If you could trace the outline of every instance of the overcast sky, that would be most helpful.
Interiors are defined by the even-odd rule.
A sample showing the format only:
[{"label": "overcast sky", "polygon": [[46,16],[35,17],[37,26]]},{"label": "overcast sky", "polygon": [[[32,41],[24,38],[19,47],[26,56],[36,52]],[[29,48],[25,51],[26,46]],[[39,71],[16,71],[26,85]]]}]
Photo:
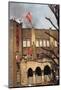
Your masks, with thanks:
[{"label": "overcast sky", "polygon": [[51,19],[56,26],[57,26],[57,23],[54,15],[48,6],[49,5],[37,4],[31,4],[27,3],[29,4],[23,3],[15,3],[11,2],[9,7],[10,11],[9,9],[10,13],[10,17],[9,18],[11,19],[15,17],[18,22],[19,22],[19,18],[23,23],[23,27],[27,27],[25,28],[30,27],[31,27],[31,24],[24,18],[22,17],[25,16],[27,12],[31,12],[32,14],[32,24],[34,28],[47,29],[51,28],[54,29],[53,27],[48,20],[45,19],[45,17],[47,17]]}]

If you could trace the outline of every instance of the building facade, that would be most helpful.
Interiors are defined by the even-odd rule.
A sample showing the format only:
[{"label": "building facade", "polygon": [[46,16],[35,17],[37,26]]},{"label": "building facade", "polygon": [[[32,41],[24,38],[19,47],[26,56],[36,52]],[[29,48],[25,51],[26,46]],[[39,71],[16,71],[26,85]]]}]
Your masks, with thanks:
[{"label": "building facade", "polygon": [[[59,71],[58,67],[59,63],[58,54],[59,56],[59,51],[58,42],[59,38],[58,35],[58,31],[50,29],[43,29],[27,28],[22,28],[22,23],[20,24],[18,23],[14,20],[10,20],[9,27],[9,73],[10,71],[9,76],[9,87],[15,87],[19,85],[20,86],[28,86],[43,85],[47,85],[58,84]],[[19,56],[20,62],[19,61],[20,65],[20,69],[18,70],[16,58],[16,56]]]}]

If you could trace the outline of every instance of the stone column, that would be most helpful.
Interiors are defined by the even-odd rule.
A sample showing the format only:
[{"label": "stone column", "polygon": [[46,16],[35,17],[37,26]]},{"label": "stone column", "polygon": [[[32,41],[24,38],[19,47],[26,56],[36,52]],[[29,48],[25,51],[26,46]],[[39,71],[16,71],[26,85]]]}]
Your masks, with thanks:
[{"label": "stone column", "polygon": [[32,29],[32,59],[35,60],[36,58],[36,47],[35,44],[36,46],[35,39],[35,31],[33,27]]},{"label": "stone column", "polygon": [[27,68],[26,64],[28,64],[22,61],[20,64],[20,73],[21,71],[20,76],[20,84],[23,86],[27,86],[28,83],[27,72],[26,70]]},{"label": "stone column", "polygon": [[[54,38],[50,36],[50,45],[54,50]],[[50,28],[50,35],[54,36],[52,30]]]},{"label": "stone column", "polygon": [[42,70],[42,83],[44,83],[44,72]]},{"label": "stone column", "polygon": [[23,35],[22,26],[22,22],[19,26],[19,49],[20,55],[22,58],[23,48]]},{"label": "stone column", "polygon": [[52,70],[51,71],[51,81],[53,79]]},{"label": "stone column", "polygon": [[35,77],[35,73],[33,73],[33,84],[37,83],[35,82],[36,78]]},{"label": "stone column", "polygon": [[32,30],[32,46],[34,41],[35,44],[35,31],[33,27]]}]

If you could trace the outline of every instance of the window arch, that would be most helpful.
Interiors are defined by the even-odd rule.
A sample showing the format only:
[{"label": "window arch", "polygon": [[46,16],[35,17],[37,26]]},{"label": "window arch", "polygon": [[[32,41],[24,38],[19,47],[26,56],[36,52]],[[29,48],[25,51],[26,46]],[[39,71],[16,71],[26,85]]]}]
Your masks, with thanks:
[{"label": "window arch", "polygon": [[51,74],[51,70],[49,66],[47,64],[44,68],[44,75],[50,75]]},{"label": "window arch", "polygon": [[41,76],[42,73],[40,67],[37,67],[35,71],[35,75]]},{"label": "window arch", "polygon": [[30,68],[29,67],[27,74],[28,72],[28,77],[32,77],[33,75],[33,70]]}]

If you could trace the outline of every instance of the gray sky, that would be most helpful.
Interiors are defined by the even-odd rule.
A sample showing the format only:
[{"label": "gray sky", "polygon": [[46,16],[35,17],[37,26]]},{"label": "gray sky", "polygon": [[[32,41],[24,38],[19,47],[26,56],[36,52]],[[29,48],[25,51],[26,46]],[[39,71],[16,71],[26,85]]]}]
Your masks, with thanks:
[{"label": "gray sky", "polygon": [[32,24],[34,28],[38,28],[45,29],[43,28],[47,29],[51,28],[54,29],[54,28],[50,23],[49,21],[44,18],[47,17],[51,19],[56,26],[57,26],[57,23],[55,18],[52,12],[48,6],[49,5],[37,4],[33,4],[19,3],[15,3],[11,2],[10,5],[10,19],[15,17],[18,22],[20,21],[18,20],[22,18],[22,20],[21,20],[23,23],[23,27],[28,28],[26,27],[31,27],[31,24],[24,18],[23,17],[25,14],[26,16],[26,13],[30,11],[32,14]]}]

